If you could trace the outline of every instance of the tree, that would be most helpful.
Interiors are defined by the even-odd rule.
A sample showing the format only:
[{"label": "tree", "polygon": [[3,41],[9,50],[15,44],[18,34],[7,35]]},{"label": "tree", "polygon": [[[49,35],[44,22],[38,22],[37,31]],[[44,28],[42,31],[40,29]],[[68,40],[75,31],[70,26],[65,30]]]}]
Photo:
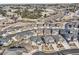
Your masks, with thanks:
[{"label": "tree", "polygon": [[28,11],[26,8],[21,14],[22,18],[26,18],[35,19],[40,18],[42,16],[41,11],[41,10],[36,9],[33,11]]},{"label": "tree", "polygon": [[46,16],[48,15],[44,14],[44,18],[48,17]]},{"label": "tree", "polygon": [[18,13],[16,14],[21,15],[21,12],[19,9],[13,13]]},{"label": "tree", "polygon": [[0,9],[0,14],[2,14],[2,16],[6,16],[6,10],[4,10]]}]

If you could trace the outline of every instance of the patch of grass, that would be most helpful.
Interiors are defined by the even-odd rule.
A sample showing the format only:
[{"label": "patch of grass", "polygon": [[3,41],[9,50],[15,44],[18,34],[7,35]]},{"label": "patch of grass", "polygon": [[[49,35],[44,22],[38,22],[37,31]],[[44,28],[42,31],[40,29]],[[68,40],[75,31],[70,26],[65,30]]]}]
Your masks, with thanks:
[{"label": "patch of grass", "polygon": [[3,38],[3,36],[0,36],[0,38]]}]

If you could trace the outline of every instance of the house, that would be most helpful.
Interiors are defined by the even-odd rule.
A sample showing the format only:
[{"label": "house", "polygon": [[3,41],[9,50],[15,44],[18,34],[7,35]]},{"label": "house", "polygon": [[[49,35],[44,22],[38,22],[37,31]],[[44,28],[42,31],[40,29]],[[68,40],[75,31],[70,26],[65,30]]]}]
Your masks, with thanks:
[{"label": "house", "polygon": [[8,42],[8,40],[4,38],[0,38],[0,46],[4,46],[6,42],[7,44]]},{"label": "house", "polygon": [[39,45],[43,44],[43,42],[40,36],[33,36],[29,39]]},{"label": "house", "polygon": [[51,36],[49,35],[47,36],[45,36],[43,37],[46,44],[48,44],[53,43],[55,39]]}]

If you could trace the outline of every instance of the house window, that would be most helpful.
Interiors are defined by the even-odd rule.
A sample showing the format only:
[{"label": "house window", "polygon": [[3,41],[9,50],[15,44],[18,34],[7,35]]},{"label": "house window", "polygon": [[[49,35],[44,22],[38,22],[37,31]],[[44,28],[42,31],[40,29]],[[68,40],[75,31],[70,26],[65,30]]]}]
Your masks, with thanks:
[{"label": "house window", "polygon": [[79,31],[78,34],[79,36]]},{"label": "house window", "polygon": [[76,28],[79,28],[79,24],[78,27]]},{"label": "house window", "polygon": [[70,34],[70,31],[67,32]]},{"label": "house window", "polygon": [[73,25],[69,25],[70,29],[72,26]]}]

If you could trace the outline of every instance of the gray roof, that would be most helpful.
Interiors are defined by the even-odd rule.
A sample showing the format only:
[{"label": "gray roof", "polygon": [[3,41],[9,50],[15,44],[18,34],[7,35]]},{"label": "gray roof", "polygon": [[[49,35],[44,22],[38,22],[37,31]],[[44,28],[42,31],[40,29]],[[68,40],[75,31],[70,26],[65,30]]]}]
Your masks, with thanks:
[{"label": "gray roof", "polygon": [[33,35],[33,33],[29,31],[22,31],[24,32],[20,32],[15,34],[11,34],[7,36],[6,37],[6,38],[10,38],[16,35],[22,36],[29,35]]},{"label": "gray roof", "polygon": [[54,38],[51,36],[44,36],[45,43],[50,43],[54,41]]},{"label": "gray roof", "polygon": [[4,42],[8,42],[9,39],[4,38],[0,38],[0,41]]},{"label": "gray roof", "polygon": [[29,39],[32,41],[37,43],[38,44],[44,43],[43,42],[40,36],[33,36]]},{"label": "gray roof", "polygon": [[59,42],[60,36],[59,35],[54,35],[52,36],[57,44],[58,40]]}]

